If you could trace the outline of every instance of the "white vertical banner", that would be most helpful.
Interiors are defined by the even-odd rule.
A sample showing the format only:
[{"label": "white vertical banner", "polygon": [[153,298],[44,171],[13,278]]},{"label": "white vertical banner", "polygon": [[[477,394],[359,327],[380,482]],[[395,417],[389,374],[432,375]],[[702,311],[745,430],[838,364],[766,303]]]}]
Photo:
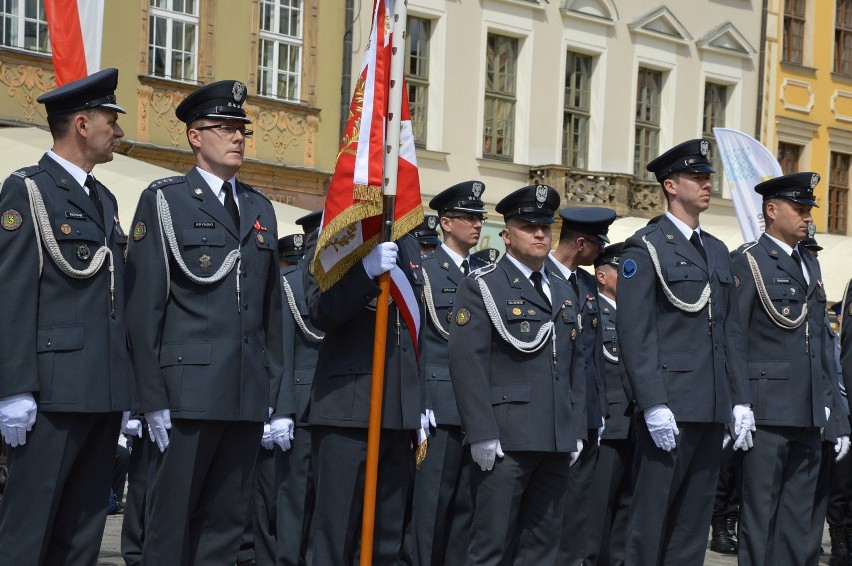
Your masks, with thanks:
[{"label": "white vertical banner", "polygon": [[782,175],[780,165],[774,155],[764,146],[750,136],[737,130],[722,128],[713,128],[719,153],[723,162],[725,176],[728,182],[741,232],[745,242],[756,241],[765,230],[765,220],[762,214],[762,197],[754,191],[754,186],[763,181]]}]

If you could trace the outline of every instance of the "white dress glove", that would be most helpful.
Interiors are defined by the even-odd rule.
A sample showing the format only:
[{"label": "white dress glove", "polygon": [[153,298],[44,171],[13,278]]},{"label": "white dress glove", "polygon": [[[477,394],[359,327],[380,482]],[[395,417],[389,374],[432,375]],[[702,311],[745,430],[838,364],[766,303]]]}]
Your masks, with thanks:
[{"label": "white dress glove", "polygon": [[161,453],[165,452],[169,445],[169,439],[168,432],[172,427],[169,409],[146,412],[145,417],[148,424],[148,430],[151,441],[156,443]]},{"label": "white dress glove", "polygon": [[844,458],[847,454],[849,450],[850,446],[850,439],[848,435],[844,435],[839,437],[837,442],[835,446],[835,451],[837,454],[835,461],[838,462]]},{"label": "white dress glove", "polygon": [[644,411],[645,420],[650,434],[654,442],[657,447],[668,452],[676,447],[676,436],[679,432],[672,412],[667,406],[662,404],[650,407]]},{"label": "white dress glove", "polygon": [[471,454],[472,458],[480,467],[482,471],[489,471],[493,468],[496,457],[502,457],[504,456],[499,439],[479,441],[471,443]]},{"label": "white dress glove", "polygon": [[385,272],[390,271],[396,264],[398,253],[398,245],[394,242],[384,242],[377,245],[367,256],[362,259],[362,263],[369,278],[374,278]]},{"label": "white dress glove", "polygon": [[417,433],[417,444],[420,445],[430,436],[430,427],[436,427],[436,423],[433,410],[431,409],[425,409],[425,412],[420,414],[420,420],[421,426]]},{"label": "white dress glove", "polygon": [[7,443],[12,447],[26,444],[26,433],[31,430],[35,422],[37,413],[37,405],[31,393],[27,392],[10,396],[0,400],[0,432]]},{"label": "white dress glove", "polygon": [[143,434],[141,421],[138,419],[130,419],[130,411],[124,411],[122,415],[122,419],[120,432],[125,435],[134,436],[141,438]]},{"label": "white dress glove", "polygon": [[583,440],[579,439],[577,441],[577,452],[570,452],[570,458],[569,467],[573,466],[577,461],[583,449],[584,445]]},{"label": "white dress glove", "polygon": [[294,422],[292,418],[286,417],[274,417],[270,423],[270,433],[272,436],[273,442],[279,446],[285,452],[291,448],[291,442],[294,437]]},{"label": "white dress glove", "polygon": [[753,447],[753,441],[752,434],[756,429],[754,414],[749,406],[744,404],[738,404],[732,408],[734,423],[734,434],[737,438],[734,442],[733,449],[746,451]]},{"label": "white dress glove", "polygon": [[597,442],[599,447],[600,445],[601,439],[603,434],[605,430],[606,423],[605,421],[605,417],[602,417],[601,421],[601,425],[598,429],[598,437]]},{"label": "white dress glove", "polygon": [[274,448],[275,443],[271,433],[271,428],[269,423],[265,423],[261,440],[261,445],[264,449],[271,450]]}]

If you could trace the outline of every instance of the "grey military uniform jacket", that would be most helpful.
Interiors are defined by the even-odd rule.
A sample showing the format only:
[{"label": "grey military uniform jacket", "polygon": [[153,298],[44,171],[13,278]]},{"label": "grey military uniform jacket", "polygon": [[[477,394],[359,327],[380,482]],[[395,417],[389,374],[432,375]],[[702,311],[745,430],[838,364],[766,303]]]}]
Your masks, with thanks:
[{"label": "grey military uniform jacket", "polygon": [[[465,437],[465,444],[499,438],[503,450],[514,451],[575,452],[580,430],[585,429],[585,379],[582,374],[582,357],[578,348],[579,331],[575,313],[569,307],[573,293],[568,282],[548,269],[552,307],[544,302],[531,283],[507,256],[503,256],[496,264],[472,273],[460,282],[455,302],[456,308],[449,339],[449,358],[451,375]],[[489,317],[478,282],[480,278],[487,284],[499,317],[510,336],[522,341],[531,341],[546,321],[553,321],[556,339],[548,342],[536,352],[522,353],[501,337]]]},{"label": "grey military uniform jacket", "polygon": [[[115,198],[102,183],[97,185],[103,208],[102,217],[92,200],[70,174],[48,155],[44,155],[38,165],[17,171],[4,181],[0,195],[2,226],[0,230],[0,264],[5,275],[0,282],[6,319],[0,342],[2,377],[0,381],[0,398],[26,392],[33,392],[41,412],[110,412],[130,409],[132,370],[127,342],[123,298],[123,247],[127,239],[119,223]],[[44,203],[48,220],[62,257],[76,270],[87,269],[99,247],[106,245],[113,255],[115,292],[111,300],[109,259],[89,278],[74,278],[61,271],[43,244],[38,247],[25,178],[35,181]]]},{"label": "grey military uniform jacket", "polygon": [[[197,170],[193,169],[186,175],[156,181],[143,192],[137,207],[127,259],[127,312],[139,401],[144,412],[169,408],[172,417],[192,419],[260,422],[268,420],[268,407],[273,407],[276,415],[293,415],[292,393],[280,396],[282,365],[282,321],[281,288],[276,250],[276,220],[271,203],[254,188],[238,181],[240,227],[235,226],[229,214]],[[231,251],[239,248],[241,261],[219,282],[207,284],[196,283],[184,272],[161,235],[157,199],[157,192],[161,190],[170,208],[178,254],[194,277],[208,277],[217,272]]]},{"label": "grey military uniform jacket", "polygon": [[[826,423],[824,407],[832,408],[834,403],[831,381],[835,372],[826,365],[826,333],[824,329],[826,295],[818,262],[808,251],[799,252],[809,272],[810,284],[808,284],[790,256],[765,234],[754,245],[745,244],[732,254],[734,274],[739,284],[738,291],[739,307],[747,339],[748,376],[752,391],[753,409],[757,425],[808,427],[824,427]],[[748,260],[747,253],[755,259],[771,302],[778,312],[790,319],[797,319],[807,303],[808,317],[798,328],[788,329],[779,327],[770,318],[761,302]]]},{"label": "grey military uniform jacket", "polygon": [[[643,410],[659,404],[666,404],[679,422],[730,422],[732,405],[750,402],[745,361],[745,343],[736,300],[736,292],[728,251],[723,243],[705,231],[701,231],[703,243],[708,258],[707,262],[667,217],[663,216],[656,222],[639,230],[626,241],[622,254],[618,285],[619,316],[617,325],[622,358],[638,409]],[[677,299],[694,304],[709,281],[712,302],[697,312],[689,313],[675,307],[665,294],[643,238],[647,239],[656,250],[663,279]]]},{"label": "grey military uniform jacket", "polygon": [[602,419],[608,415],[608,407],[604,377],[604,365],[602,353],[603,343],[600,308],[596,282],[593,275],[582,269],[577,269],[577,275],[580,294],[578,308],[582,321],[582,331],[581,335],[587,384],[586,393],[587,429],[598,429],[601,425]]},{"label": "grey military uniform jacket", "polygon": [[617,331],[617,310],[604,300],[600,300],[600,323],[602,331],[603,343],[601,350],[604,354],[604,371],[606,387],[606,395],[609,416],[606,421],[606,425],[602,438],[606,440],[627,440],[631,417],[627,415],[629,405],[628,396],[623,385],[627,380],[623,364],[620,359],[620,350]]},{"label": "grey military uniform jacket", "polygon": [[[292,305],[283,286],[282,293],[284,317],[283,330],[284,366],[282,383],[291,383],[296,409],[295,418],[297,426],[307,424],[310,405],[310,393],[323,333],[311,325],[304,289],[302,264],[287,267],[281,271],[282,285],[289,285],[293,298]],[[313,336],[306,334],[296,320],[297,315],[305,327]],[[286,404],[287,399],[280,399],[279,403]],[[288,388],[282,386],[282,391],[286,393]]]},{"label": "grey military uniform jacket", "polygon": [[[420,357],[422,370],[437,424],[457,426],[461,425],[450,375],[449,366],[448,341],[441,331],[448,332],[451,325],[457,288],[464,274],[442,247],[438,246],[434,253],[422,257],[422,268],[429,281],[429,287],[424,289],[424,293],[430,293],[436,316],[433,318],[427,308],[426,324],[424,331],[423,350]],[[471,270],[483,267],[486,263],[472,256],[469,261]]]},{"label": "grey military uniform jacket", "polygon": [[[320,349],[311,395],[309,421],[311,425],[368,428],[375,321],[375,303],[380,291],[376,281],[367,276],[362,263],[358,262],[336,284],[322,293],[309,270],[304,270],[306,297],[312,323],[326,334]],[[426,392],[420,374],[412,337],[394,302],[389,307],[387,330],[385,378],[383,394],[382,427],[397,430],[414,430],[420,428],[420,413],[426,409]],[[417,297],[422,298],[422,276],[419,265],[420,257],[419,246],[413,237],[406,235],[398,240],[399,254],[397,263],[409,280]],[[421,329],[424,323],[420,307]],[[308,248],[306,258],[314,253]]]}]

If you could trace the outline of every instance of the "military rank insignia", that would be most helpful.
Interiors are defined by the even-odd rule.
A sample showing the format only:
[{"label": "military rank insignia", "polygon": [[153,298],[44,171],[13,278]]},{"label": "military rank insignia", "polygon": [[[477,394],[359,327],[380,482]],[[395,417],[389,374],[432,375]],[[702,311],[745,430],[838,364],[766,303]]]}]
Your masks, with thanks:
[{"label": "military rank insignia", "polygon": [[140,241],[145,237],[147,233],[147,229],[146,225],[142,222],[137,222],[133,229],[132,235],[134,241]]},{"label": "military rank insignia", "polygon": [[14,209],[8,209],[2,213],[2,218],[0,222],[5,230],[10,231],[18,230],[22,224],[22,216],[20,212]]},{"label": "military rank insignia", "polygon": [[465,308],[462,308],[457,311],[456,316],[456,322],[458,326],[462,326],[466,324],[470,321],[471,315],[469,310]]},{"label": "military rank insignia", "polygon": [[208,254],[204,254],[199,257],[199,265],[201,269],[209,269],[212,265],[212,259]]}]

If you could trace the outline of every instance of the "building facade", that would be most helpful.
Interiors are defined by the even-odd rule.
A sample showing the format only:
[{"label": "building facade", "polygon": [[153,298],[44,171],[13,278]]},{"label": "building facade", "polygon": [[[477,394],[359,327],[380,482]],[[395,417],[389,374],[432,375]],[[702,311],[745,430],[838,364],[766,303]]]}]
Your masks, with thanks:
[{"label": "building facade", "polygon": [[[255,135],[247,140],[246,159],[240,178],[262,189],[270,198],[307,209],[320,208],[335,163],[339,139],[341,73],[344,29],[344,11],[331,3],[314,0],[131,0],[104,3],[101,66],[119,68],[118,102],[129,112],[119,120],[125,134],[118,152],[182,173],[195,163],[185,138],[185,126],[173,114],[178,104],[199,85],[225,79],[239,79],[248,85],[249,98],[245,106]],[[43,108],[35,101],[40,94],[55,87],[43,0],[7,0],[0,5],[0,123],[10,126],[23,125],[47,126]],[[8,163],[4,175],[23,164]]]}]

